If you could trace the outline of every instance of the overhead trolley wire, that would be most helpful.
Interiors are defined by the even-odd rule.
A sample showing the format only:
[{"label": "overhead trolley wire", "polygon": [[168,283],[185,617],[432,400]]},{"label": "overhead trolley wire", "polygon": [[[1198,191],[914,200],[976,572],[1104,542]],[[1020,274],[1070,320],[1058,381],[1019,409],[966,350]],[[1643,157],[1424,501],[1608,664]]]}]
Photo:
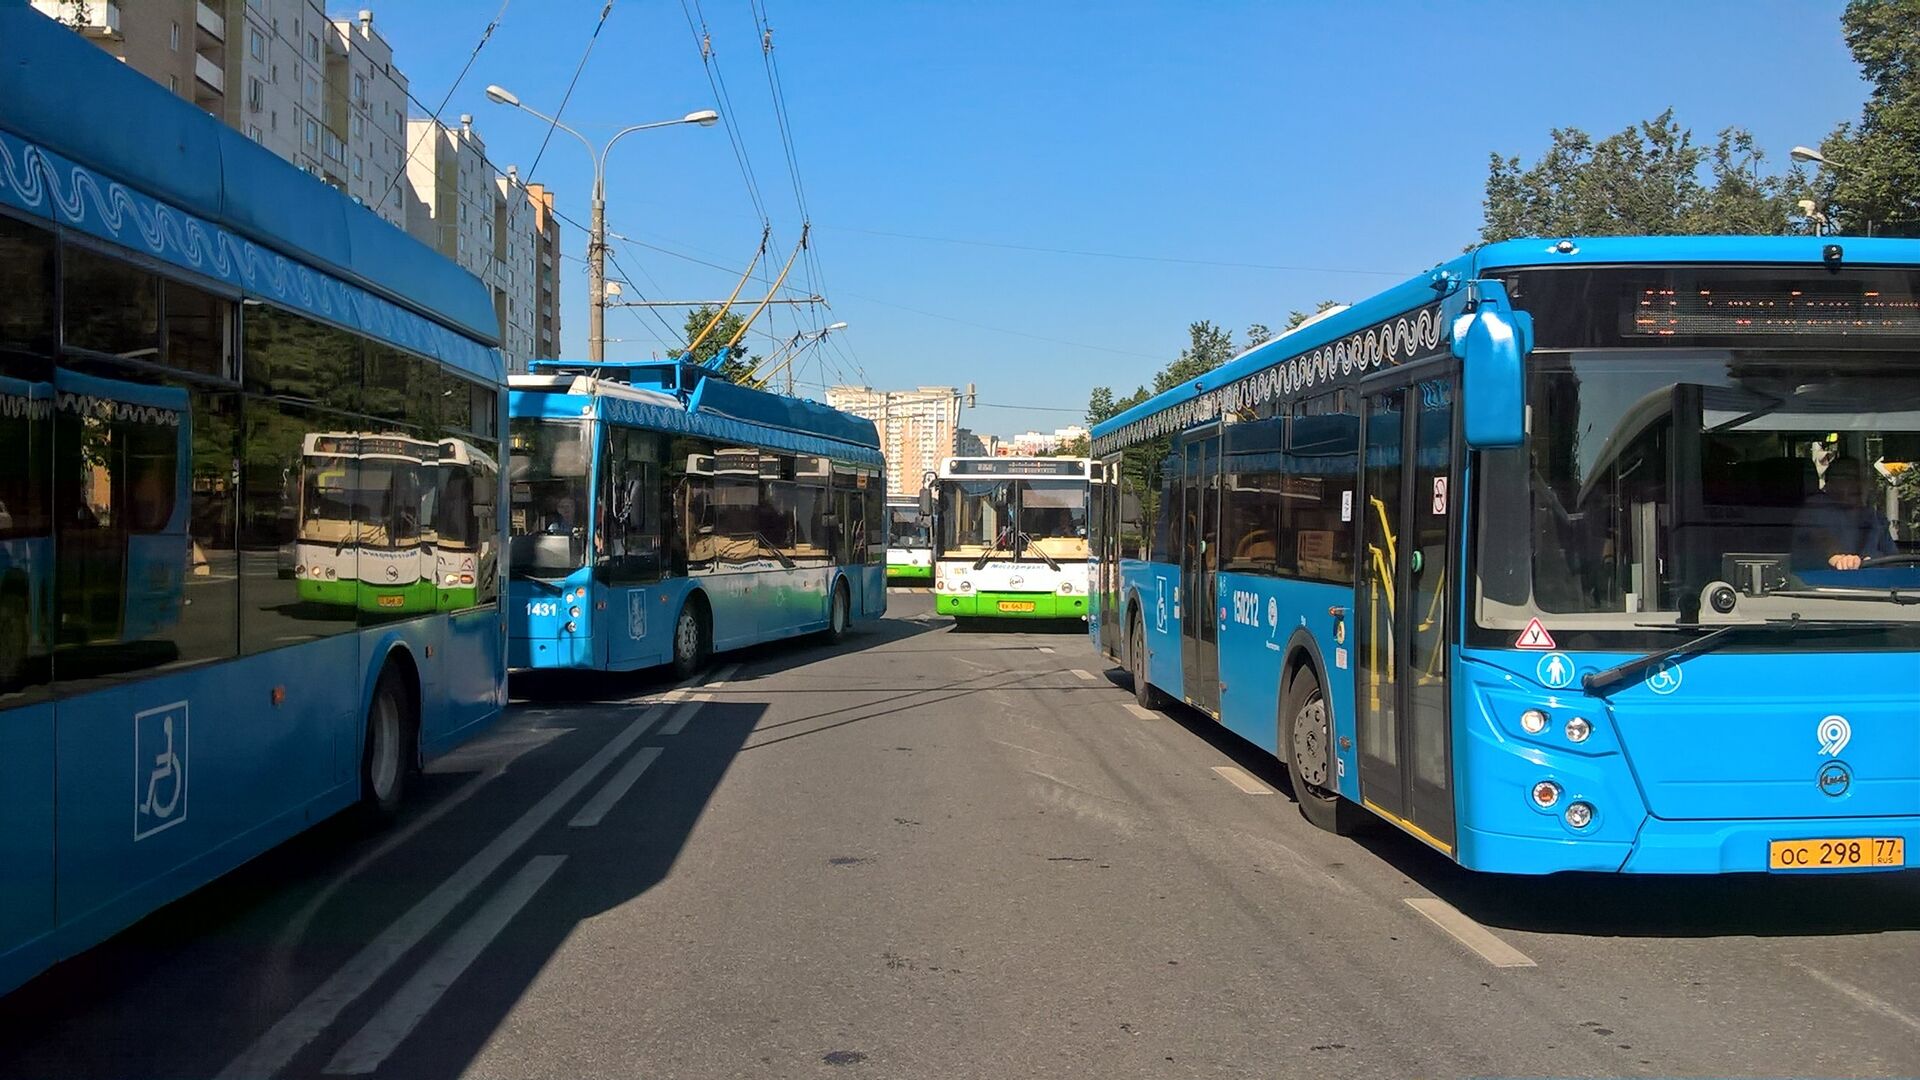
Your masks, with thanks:
[{"label": "overhead trolley wire", "polygon": [[681,5],[703,65],[707,78],[750,200],[760,221],[765,225],[770,222],[745,143],[735,124],[733,105],[715,55],[703,11],[696,17],[699,6],[698,1],[681,0]]},{"label": "overhead trolley wire", "polygon": [[559,104],[555,110],[546,134],[527,173],[528,183],[532,180],[564,112],[596,42],[609,17],[614,0],[605,0],[602,10]]},{"label": "overhead trolley wire", "polygon": [[[511,0],[503,0],[500,9],[484,29],[456,78],[448,88],[439,106],[430,112],[430,118],[438,125],[440,116],[499,25]],[[417,141],[414,146],[409,148],[401,168],[396,170],[393,178],[377,204],[383,206],[406,172],[405,165],[410,163],[419,146]],[[275,20],[273,28],[274,34],[285,41]],[[431,136],[432,128],[423,129],[421,140]],[[414,96],[408,90],[408,96],[411,100]]]}]

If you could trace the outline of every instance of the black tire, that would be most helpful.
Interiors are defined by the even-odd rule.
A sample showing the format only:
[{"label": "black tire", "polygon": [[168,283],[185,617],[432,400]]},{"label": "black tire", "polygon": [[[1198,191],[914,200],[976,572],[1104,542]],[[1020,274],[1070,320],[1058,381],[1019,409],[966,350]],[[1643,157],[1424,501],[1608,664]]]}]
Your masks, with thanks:
[{"label": "black tire", "polygon": [[1351,835],[1365,822],[1360,809],[1337,794],[1329,712],[1319,679],[1312,667],[1303,667],[1293,676],[1283,700],[1279,745],[1302,815],[1315,826],[1338,835]]},{"label": "black tire", "polygon": [[405,679],[390,665],[380,678],[369,706],[363,743],[360,777],[362,812],[371,823],[384,824],[394,818],[404,800],[409,779],[416,760],[415,735],[417,724],[415,708]]},{"label": "black tire", "polygon": [[828,627],[825,633],[825,638],[828,642],[837,643],[843,641],[851,631],[851,609],[849,589],[844,579],[836,582],[830,601]]},{"label": "black tire", "polygon": [[684,604],[676,619],[673,641],[672,667],[676,677],[683,680],[691,678],[704,668],[710,649],[710,632],[704,606],[691,599]]},{"label": "black tire", "polygon": [[1127,658],[1136,700],[1141,707],[1156,711],[1164,710],[1171,701],[1166,695],[1150,683],[1148,672],[1148,652],[1146,646],[1142,621],[1136,614],[1130,621]]}]

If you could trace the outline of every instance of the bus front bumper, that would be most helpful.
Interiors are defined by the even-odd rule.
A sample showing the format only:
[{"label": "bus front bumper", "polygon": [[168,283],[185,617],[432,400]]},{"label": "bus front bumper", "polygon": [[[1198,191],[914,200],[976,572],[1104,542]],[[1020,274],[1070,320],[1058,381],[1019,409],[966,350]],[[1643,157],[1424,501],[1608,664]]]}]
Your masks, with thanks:
[{"label": "bus front bumper", "polygon": [[[1647,816],[1633,842],[1606,842],[1508,834],[1469,828],[1460,831],[1461,864],[1480,871],[1525,874],[1583,871],[1665,874],[1781,873],[1786,874],[1857,873],[1920,868],[1920,816],[1867,818],[1727,820],[1667,820]],[[1901,841],[1904,854],[1900,865],[1777,869],[1770,866],[1770,849],[1773,842],[1794,840]]]},{"label": "bus front bumper", "polygon": [[508,665],[510,669],[568,669],[595,668],[590,634],[580,633],[555,637],[510,637],[508,649]]},{"label": "bus front bumper", "polygon": [[926,581],[932,578],[932,566],[920,566],[901,564],[888,564],[886,571],[886,576],[889,581],[909,580],[914,581]]},{"label": "bus front bumper", "polygon": [[1066,595],[1038,592],[989,592],[974,593],[939,593],[936,597],[936,613],[959,618],[981,617],[1043,619],[1084,618],[1087,613],[1087,597],[1079,594]]}]

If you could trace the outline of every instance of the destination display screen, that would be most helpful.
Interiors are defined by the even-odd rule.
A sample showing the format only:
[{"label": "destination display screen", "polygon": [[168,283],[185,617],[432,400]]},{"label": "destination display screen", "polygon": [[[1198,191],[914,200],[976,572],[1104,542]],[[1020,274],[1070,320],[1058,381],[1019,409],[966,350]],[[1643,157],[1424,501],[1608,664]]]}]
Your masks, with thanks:
[{"label": "destination display screen", "polygon": [[1086,475],[1086,464],[1080,460],[1068,458],[1046,459],[994,458],[973,460],[963,459],[950,461],[949,474],[956,475],[1080,477]]},{"label": "destination display screen", "polygon": [[1638,337],[1776,335],[1920,336],[1920,298],[1907,291],[1888,292],[1856,279],[1830,282],[1784,283],[1733,282],[1722,285],[1700,280],[1689,287],[1653,286],[1633,290],[1622,333]]}]

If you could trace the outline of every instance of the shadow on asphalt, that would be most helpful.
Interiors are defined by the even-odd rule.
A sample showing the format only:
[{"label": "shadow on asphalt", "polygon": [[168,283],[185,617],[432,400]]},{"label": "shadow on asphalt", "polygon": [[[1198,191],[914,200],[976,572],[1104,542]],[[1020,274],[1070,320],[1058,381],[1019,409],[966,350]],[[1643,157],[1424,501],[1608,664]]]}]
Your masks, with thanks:
[{"label": "shadow on asphalt", "polygon": [[[1607,937],[1662,937],[1691,938],[1858,935],[1920,929],[1920,870],[1886,873],[1792,876],[1768,874],[1703,875],[1699,876],[1565,873],[1539,877],[1471,872],[1383,820],[1371,820],[1351,839],[1422,887],[1484,925],[1525,932]],[[1288,773],[1275,757],[1186,705],[1173,705],[1166,715],[1251,773],[1297,802]],[[1131,676],[1116,669],[1105,672],[1111,685],[1132,692]]]}]

